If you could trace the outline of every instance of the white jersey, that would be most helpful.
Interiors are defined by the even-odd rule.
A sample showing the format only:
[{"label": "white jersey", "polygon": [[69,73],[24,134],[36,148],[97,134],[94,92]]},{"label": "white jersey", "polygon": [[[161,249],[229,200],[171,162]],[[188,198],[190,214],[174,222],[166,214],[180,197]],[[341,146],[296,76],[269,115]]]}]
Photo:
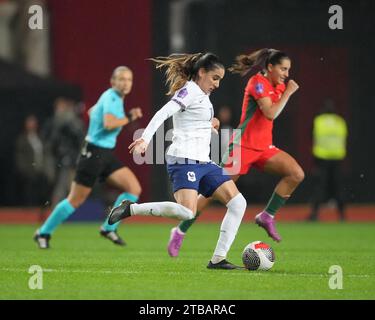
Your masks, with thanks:
[{"label": "white jersey", "polygon": [[157,112],[147,127],[142,136],[142,138],[148,143],[157,129],[167,118],[173,115],[173,132],[172,143],[169,148],[167,154],[171,156],[209,162],[211,135],[212,126],[211,121],[213,117],[214,113],[212,104],[209,99],[209,95],[203,92],[201,88],[193,81],[188,81],[184,86],[175,93],[170,102]]},{"label": "white jersey", "polygon": [[210,151],[211,134],[212,126],[211,122],[214,113],[212,104],[209,99],[209,95],[204,93],[198,85],[193,81],[188,81],[184,87],[177,91],[171,100],[179,104],[182,109],[173,115],[173,135],[172,142],[167,153],[168,155],[202,161],[210,161],[209,155]]}]

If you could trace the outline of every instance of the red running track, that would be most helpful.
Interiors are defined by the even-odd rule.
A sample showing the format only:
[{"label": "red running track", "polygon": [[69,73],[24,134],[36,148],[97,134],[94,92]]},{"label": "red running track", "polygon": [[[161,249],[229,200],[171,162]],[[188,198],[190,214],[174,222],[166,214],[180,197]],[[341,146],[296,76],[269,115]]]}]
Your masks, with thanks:
[{"label": "red running track", "polygon": [[[15,224],[29,224],[40,223],[49,215],[49,210],[42,214],[39,208],[0,208],[0,224],[4,224],[8,223]],[[375,222],[375,205],[349,205],[346,210],[346,220],[349,222]],[[283,207],[277,214],[275,218],[279,221],[289,221],[293,222],[304,221],[309,216],[310,208],[305,205],[291,205]],[[211,207],[206,209],[198,219],[198,222],[221,222],[226,210],[226,207]],[[125,222],[127,223],[175,223],[176,220],[164,218],[152,217],[133,217]],[[320,220],[323,221],[333,222],[338,220],[338,214],[334,208],[324,207],[320,211]],[[253,221],[255,215],[263,209],[263,206],[249,206],[244,217],[244,221]]]}]

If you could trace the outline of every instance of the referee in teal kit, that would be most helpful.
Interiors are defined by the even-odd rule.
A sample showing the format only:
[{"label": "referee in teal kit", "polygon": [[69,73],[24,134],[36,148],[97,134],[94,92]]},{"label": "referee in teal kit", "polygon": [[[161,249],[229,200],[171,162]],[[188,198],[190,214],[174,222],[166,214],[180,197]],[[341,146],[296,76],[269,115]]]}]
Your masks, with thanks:
[{"label": "referee in teal kit", "polygon": [[[124,200],[136,202],[140,196],[141,188],[139,181],[131,170],[120,162],[114,155],[117,137],[123,126],[143,116],[140,108],[132,108],[126,116],[124,108],[124,97],[131,92],[133,81],[133,73],[128,67],[120,66],[113,71],[111,79],[111,88],[105,91],[94,106],[89,111],[90,120],[88,132],[79,158],[75,177],[67,197],[56,205],[49,217],[35,233],[34,238],[40,249],[49,249],[49,242],[55,229],[72,214],[86,200],[98,178],[100,182],[106,182],[122,191],[116,200],[114,206],[118,205]],[[100,228],[100,234],[118,245],[125,245],[124,241],[117,233],[118,223],[110,226],[106,220]]]}]

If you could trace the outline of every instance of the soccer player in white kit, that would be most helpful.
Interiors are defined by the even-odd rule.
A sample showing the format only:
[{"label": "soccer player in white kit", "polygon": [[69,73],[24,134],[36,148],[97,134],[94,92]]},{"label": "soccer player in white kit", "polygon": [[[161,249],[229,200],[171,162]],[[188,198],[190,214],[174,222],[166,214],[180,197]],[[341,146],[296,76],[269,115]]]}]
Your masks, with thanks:
[{"label": "soccer player in white kit", "polygon": [[208,197],[212,196],[223,203],[228,208],[221,225],[219,238],[213,255],[206,268],[213,269],[236,269],[241,268],[227,261],[226,257],[235,237],[246,209],[246,200],[223,169],[211,161],[209,156],[210,150],[211,132],[214,126],[218,126],[218,120],[213,117],[214,113],[209,97],[212,92],[217,89],[225,73],[225,68],[216,55],[211,53],[201,54],[181,54],[153,59],[157,68],[166,68],[167,84],[169,84],[169,93],[173,98],[155,114],[140,138],[134,141],[129,147],[131,153],[144,153],[155,132],[166,119],[173,116],[173,134],[172,143],[166,155],[167,169],[172,183],[176,202],[156,202],[137,204],[130,201],[124,201],[118,206],[113,208],[109,216],[108,223],[113,224],[125,218],[135,215],[146,215],[174,217],[184,221],[194,217],[197,207],[198,193]]}]

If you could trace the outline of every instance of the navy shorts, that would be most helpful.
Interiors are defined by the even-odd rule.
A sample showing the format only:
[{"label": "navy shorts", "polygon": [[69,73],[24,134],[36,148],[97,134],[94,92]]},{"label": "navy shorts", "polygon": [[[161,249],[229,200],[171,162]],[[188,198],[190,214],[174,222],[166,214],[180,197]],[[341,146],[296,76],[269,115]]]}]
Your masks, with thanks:
[{"label": "navy shorts", "polygon": [[167,168],[168,173],[173,186],[173,193],[181,189],[192,189],[196,190],[205,197],[210,197],[215,192],[217,188],[225,182],[232,179],[227,174],[225,170],[216,164],[211,162],[207,163],[199,163],[198,161],[186,159],[185,163],[178,162],[174,164],[168,163]]}]

